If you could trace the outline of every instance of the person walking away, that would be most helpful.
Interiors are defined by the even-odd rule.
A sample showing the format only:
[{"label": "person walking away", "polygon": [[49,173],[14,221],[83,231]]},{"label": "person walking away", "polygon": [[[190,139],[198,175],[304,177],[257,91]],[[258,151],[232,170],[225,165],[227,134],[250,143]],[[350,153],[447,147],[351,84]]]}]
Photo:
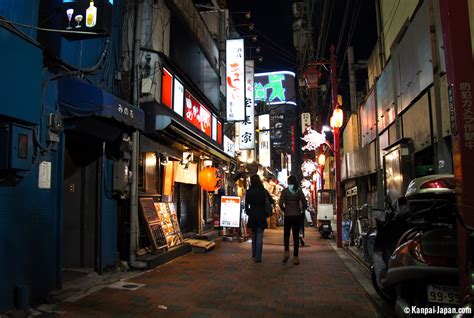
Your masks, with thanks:
[{"label": "person walking away", "polygon": [[262,262],[263,239],[264,229],[268,227],[265,207],[267,198],[273,205],[273,200],[265,188],[259,176],[255,174],[250,177],[250,186],[245,197],[245,210],[248,217],[248,226],[252,232],[252,257],[254,257],[256,262]]},{"label": "person walking away", "polygon": [[307,202],[303,192],[299,187],[297,178],[292,175],[288,179],[288,187],[282,191],[279,201],[280,208],[284,213],[284,253],[283,262],[286,263],[289,258],[289,243],[290,231],[292,232],[294,249],[293,247],[293,261],[295,265],[299,265],[298,251],[299,253],[299,237],[300,229],[304,216],[304,212],[307,207]]}]

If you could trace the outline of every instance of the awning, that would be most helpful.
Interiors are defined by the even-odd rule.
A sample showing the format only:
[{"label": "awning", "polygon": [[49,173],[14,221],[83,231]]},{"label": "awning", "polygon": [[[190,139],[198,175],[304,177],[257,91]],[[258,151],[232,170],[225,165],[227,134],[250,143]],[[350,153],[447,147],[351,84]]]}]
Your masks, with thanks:
[{"label": "awning", "polygon": [[110,118],[124,124],[142,131],[144,130],[145,121],[145,117],[144,113],[141,109],[136,107],[93,85],[87,83],[79,79],[73,78],[63,78],[58,80],[58,103],[61,114],[66,117],[83,117],[94,116]]}]

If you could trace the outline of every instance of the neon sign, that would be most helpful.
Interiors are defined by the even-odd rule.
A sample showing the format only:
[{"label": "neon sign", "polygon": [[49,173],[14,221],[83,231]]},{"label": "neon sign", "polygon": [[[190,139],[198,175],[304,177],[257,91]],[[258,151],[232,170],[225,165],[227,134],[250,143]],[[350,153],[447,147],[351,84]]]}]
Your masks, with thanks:
[{"label": "neon sign", "polygon": [[288,104],[296,105],[295,78],[295,73],[288,71],[280,71],[274,72],[259,73],[255,74],[255,101],[266,101],[269,105]]}]

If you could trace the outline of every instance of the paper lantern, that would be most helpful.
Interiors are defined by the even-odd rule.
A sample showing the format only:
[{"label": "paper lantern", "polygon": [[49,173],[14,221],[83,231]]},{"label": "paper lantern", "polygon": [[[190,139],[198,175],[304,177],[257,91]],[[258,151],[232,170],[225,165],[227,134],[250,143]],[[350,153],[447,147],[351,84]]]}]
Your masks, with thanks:
[{"label": "paper lantern", "polygon": [[199,174],[198,180],[199,184],[203,190],[205,190],[209,192],[212,192],[218,189],[222,186],[223,179],[222,178],[222,174],[217,168],[213,167],[206,167],[206,168],[202,170]]},{"label": "paper lantern", "polygon": [[333,112],[333,114],[331,118],[332,123],[331,126],[335,128],[341,128],[343,124],[343,113],[342,109],[338,108],[335,108]]}]

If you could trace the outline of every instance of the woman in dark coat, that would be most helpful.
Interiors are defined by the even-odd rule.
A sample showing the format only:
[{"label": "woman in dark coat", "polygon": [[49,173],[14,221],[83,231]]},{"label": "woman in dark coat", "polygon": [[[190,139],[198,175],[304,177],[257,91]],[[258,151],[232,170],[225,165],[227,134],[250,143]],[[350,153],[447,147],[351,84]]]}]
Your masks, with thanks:
[{"label": "woman in dark coat", "polygon": [[284,214],[284,249],[285,247],[283,262],[287,262],[289,258],[289,242],[290,230],[292,231],[294,248],[293,253],[293,260],[295,265],[299,265],[298,251],[299,253],[299,234],[304,215],[303,211],[305,211],[307,207],[307,202],[303,192],[299,187],[297,178],[293,175],[288,178],[288,187],[282,191],[279,201],[279,205]]},{"label": "woman in dark coat", "polygon": [[267,216],[265,210],[266,198],[269,198],[270,202],[273,204],[271,197],[265,189],[258,175],[252,175],[250,182],[250,186],[245,197],[245,210],[248,217],[248,226],[252,232],[252,257],[254,257],[256,262],[262,262],[263,237],[264,229],[268,227],[267,220]]}]

